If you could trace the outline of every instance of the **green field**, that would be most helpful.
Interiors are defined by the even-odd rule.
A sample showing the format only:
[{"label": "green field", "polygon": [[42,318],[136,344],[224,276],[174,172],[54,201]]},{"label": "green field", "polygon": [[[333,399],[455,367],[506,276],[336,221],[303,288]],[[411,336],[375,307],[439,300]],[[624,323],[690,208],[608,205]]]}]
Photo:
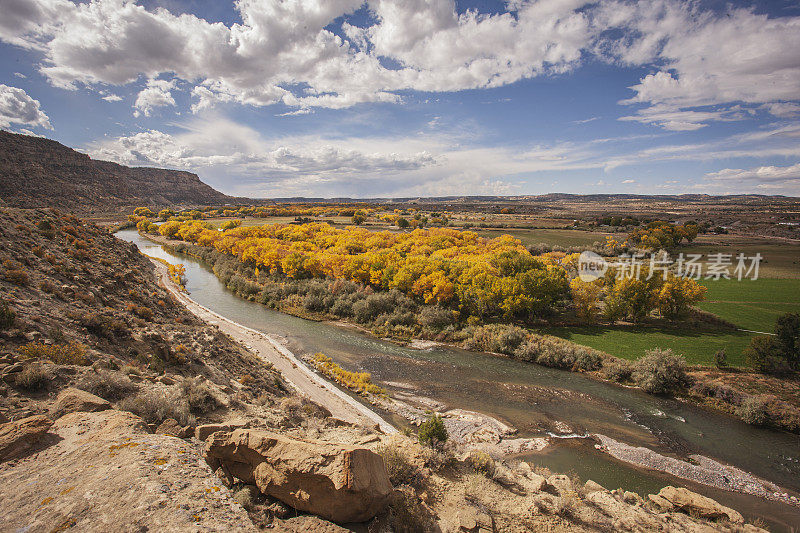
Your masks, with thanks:
[{"label": "green field", "polygon": [[[585,326],[585,327],[551,328],[545,332],[627,359],[636,359],[642,356],[646,350],[656,347],[669,348],[678,353],[682,353],[690,364],[712,364],[714,352],[725,348],[730,365],[740,366],[744,364],[743,351],[755,334],[741,331],[737,332],[712,330],[681,330],[673,328],[639,327],[619,327]],[[702,282],[709,290],[706,301],[697,306],[715,314],[744,329],[772,333],[776,318],[786,312],[800,312],[800,279],[760,279],[755,281],[720,280]]]},{"label": "green field", "polygon": [[777,318],[784,313],[791,312],[800,313],[800,279],[759,279],[754,281],[748,280],[739,281],[735,280],[703,281],[703,284],[708,287],[707,300],[697,305],[702,309],[713,313],[745,329],[772,333]]},{"label": "green field", "polygon": [[542,332],[567,339],[573,342],[594,348],[624,359],[634,360],[644,355],[647,350],[654,348],[671,348],[674,352],[683,354],[689,364],[712,364],[713,355],[717,350],[725,349],[730,365],[741,366],[744,362],[742,351],[749,343],[752,335],[744,332],[694,331],[677,331],[671,328],[667,329],[647,327],[622,327],[582,326],[584,327],[550,328]]}]

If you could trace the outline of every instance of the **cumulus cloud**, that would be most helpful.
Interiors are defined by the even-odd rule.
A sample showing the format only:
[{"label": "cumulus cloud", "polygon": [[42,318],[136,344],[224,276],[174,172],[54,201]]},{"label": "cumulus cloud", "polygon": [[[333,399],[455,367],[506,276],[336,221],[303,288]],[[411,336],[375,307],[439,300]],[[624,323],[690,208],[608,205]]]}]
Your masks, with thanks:
[{"label": "cumulus cloud", "polygon": [[134,106],[136,110],[134,113],[135,116],[142,114],[148,118],[154,108],[175,105],[175,101],[170,91],[175,88],[175,81],[161,80],[156,79],[148,81],[146,88],[138,93]]},{"label": "cumulus cloud", "polygon": [[763,166],[750,169],[724,169],[719,171],[706,174],[706,178],[713,181],[755,181],[765,183],[795,181],[800,180],[800,163],[785,167],[773,166]]},{"label": "cumulus cloud", "polygon": [[408,137],[332,138],[315,135],[274,138],[266,138],[253,129],[221,117],[204,118],[194,117],[173,132],[153,130],[101,141],[90,146],[88,152],[93,157],[135,166],[155,166],[190,170],[198,173],[211,184],[229,193],[254,197],[265,196],[323,195],[330,196],[409,196],[465,194],[512,194],[519,186],[519,177],[570,169],[601,168],[602,164],[591,151],[581,146],[565,145],[500,148],[464,146],[461,137],[440,133]]},{"label": "cumulus cloud", "polygon": [[[742,118],[726,108],[736,102],[748,105],[775,104],[775,115],[783,117],[800,93],[800,17],[768,17],[743,8],[720,13],[702,10],[697,3],[669,0],[638,2],[631,0],[568,0],[508,1],[506,13],[485,14],[474,10],[459,13],[453,0],[313,0],[269,1],[241,0],[235,3],[242,22],[229,25],[212,23],[192,14],[176,15],[163,8],[150,9],[126,0],[90,0],[78,4],[65,0],[5,0],[0,25],[0,40],[43,53],[41,71],[54,86],[67,88],[100,84],[123,85],[167,75],[184,81],[194,99],[194,112],[226,101],[262,107],[280,102],[302,110],[315,107],[342,108],[365,102],[401,102],[399,91],[450,91],[501,86],[537,76],[563,73],[575,68],[591,54],[625,65],[656,65],[657,69],[630,88],[635,94],[622,103],[648,107],[625,118],[676,130],[695,130],[712,121]],[[158,105],[172,105],[170,88],[146,87],[137,110],[145,115]],[[352,25],[348,16],[365,6],[371,15],[364,27]],[[696,109],[702,106],[723,106],[719,109]]]},{"label": "cumulus cloud", "polygon": [[735,102],[756,107],[761,104],[796,101],[800,92],[800,56],[794,50],[800,49],[800,17],[771,18],[746,8],[731,8],[719,15],[700,9],[697,3],[668,0],[656,0],[649,2],[630,2],[616,1],[603,3],[598,18],[608,25],[624,20],[624,37],[604,40],[598,46],[608,58],[627,65],[654,64],[661,65],[658,71],[647,75],[631,88],[636,93],[622,104],[646,104],[648,108],[633,116],[624,118],[658,125],[671,130],[689,130],[701,128],[712,121],[741,119],[732,108]]},{"label": "cumulus cloud", "polygon": [[8,127],[14,124],[52,129],[48,116],[41,110],[39,101],[30,97],[23,89],[0,84],[0,127]]}]

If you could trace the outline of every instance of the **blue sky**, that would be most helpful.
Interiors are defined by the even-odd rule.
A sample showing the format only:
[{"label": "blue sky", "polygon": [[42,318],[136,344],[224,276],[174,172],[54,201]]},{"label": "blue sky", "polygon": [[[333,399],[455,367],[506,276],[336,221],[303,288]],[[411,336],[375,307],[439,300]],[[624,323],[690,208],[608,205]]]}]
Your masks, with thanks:
[{"label": "blue sky", "polygon": [[161,0],[130,2],[119,0],[2,0],[0,27],[0,128],[50,137],[94,156],[127,164],[189,169],[221,191],[242,196],[413,196],[479,194],[605,193],[800,194],[800,1],[767,2],[578,0],[527,0],[451,2],[447,0],[243,0],[233,3],[214,0]]}]

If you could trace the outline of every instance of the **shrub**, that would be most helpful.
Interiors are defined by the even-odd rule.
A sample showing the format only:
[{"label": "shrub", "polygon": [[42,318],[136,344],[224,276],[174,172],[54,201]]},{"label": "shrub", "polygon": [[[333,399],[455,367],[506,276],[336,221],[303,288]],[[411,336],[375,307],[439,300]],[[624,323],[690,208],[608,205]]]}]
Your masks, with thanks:
[{"label": "shrub", "polygon": [[158,424],[169,418],[173,418],[181,424],[185,425],[193,422],[193,418],[189,413],[189,409],[186,401],[178,401],[174,398],[168,398],[165,394],[154,391],[147,391],[124,399],[118,404],[121,410],[128,411],[139,416],[146,422],[152,424]]},{"label": "shrub", "polygon": [[598,370],[602,365],[602,359],[596,351],[585,348],[577,348],[575,352],[575,362],[573,368],[578,370],[587,371],[591,371]]},{"label": "shrub", "polygon": [[196,378],[185,378],[181,384],[181,391],[183,396],[186,401],[191,412],[197,414],[205,414],[217,408],[220,404],[213,392],[208,385],[202,382],[199,376]]},{"label": "shrub", "polygon": [[13,311],[5,300],[0,300],[0,329],[5,329],[10,328],[14,324],[16,313]]},{"label": "shrub", "polygon": [[435,414],[424,422],[420,424],[418,434],[419,442],[426,445],[435,446],[439,443],[444,443],[448,438],[448,434],[442,419],[438,414]]},{"label": "shrub", "polygon": [[474,450],[470,453],[468,461],[471,467],[476,473],[481,474],[489,478],[490,478],[494,475],[495,467],[494,459],[486,452],[478,450]]},{"label": "shrub", "polygon": [[315,353],[311,361],[317,369],[340,384],[363,395],[370,394],[381,396],[386,396],[387,390],[371,382],[371,374],[366,372],[352,372],[344,369],[329,357],[321,353]]},{"label": "shrub", "polygon": [[130,334],[130,330],[128,326],[125,322],[105,313],[97,312],[89,313],[80,318],[80,324],[86,328],[90,332],[100,337],[110,338],[117,337],[125,337]]},{"label": "shrub", "polygon": [[714,357],[715,366],[720,369],[728,367],[726,350],[722,349],[715,352]]},{"label": "shrub", "polygon": [[759,336],[752,338],[750,343],[743,352],[746,361],[755,371],[763,373],[778,374],[785,373],[789,366],[782,356],[780,342],[774,337]]},{"label": "shrub", "polygon": [[737,415],[748,424],[760,426],[766,425],[770,422],[769,398],[765,396],[752,396],[745,399],[737,410]]},{"label": "shrub", "polygon": [[28,391],[37,391],[45,388],[52,378],[48,371],[38,364],[32,364],[26,366],[22,371],[18,373],[15,379],[15,383],[18,387]]},{"label": "shrub", "polygon": [[124,374],[120,372],[97,371],[99,372],[87,375],[79,384],[80,388],[107,400],[112,401],[118,401],[128,396],[137,390],[137,386]]},{"label": "shrub", "polygon": [[472,331],[470,336],[465,342],[465,347],[469,350],[476,350],[512,355],[528,337],[527,331],[519,327],[500,324],[491,324],[477,327]]},{"label": "shrub", "polygon": [[246,510],[251,510],[254,506],[257,495],[251,486],[245,486],[238,490],[233,493],[233,499],[238,503]]},{"label": "shrub", "polygon": [[602,369],[602,373],[605,378],[618,382],[624,382],[630,379],[633,372],[633,366],[627,361],[615,358],[604,362]]},{"label": "shrub", "polygon": [[29,275],[25,270],[21,269],[14,269],[6,270],[5,275],[6,280],[17,285],[23,286],[27,286],[29,282]]},{"label": "shrub", "polygon": [[92,363],[86,355],[86,346],[77,342],[73,342],[62,344],[53,344],[49,345],[42,343],[31,342],[19,348],[19,352],[25,357],[32,359],[47,359],[57,364],[72,365],[88,365]]},{"label": "shrub", "polygon": [[422,533],[436,531],[438,530],[436,519],[416,495],[412,489],[398,491],[395,495],[391,508],[391,530],[397,533]]},{"label": "shrub", "polygon": [[646,355],[635,363],[633,375],[633,380],[645,391],[654,394],[661,394],[668,393],[678,388],[688,384],[688,377],[685,370],[685,360],[682,355],[676,355],[669,349],[661,349],[657,348],[646,352]]},{"label": "shrub", "polygon": [[454,319],[453,312],[448,309],[437,305],[438,306],[427,306],[422,309],[418,315],[417,320],[421,326],[436,330],[440,330],[454,323]]},{"label": "shrub", "polygon": [[378,445],[376,452],[382,457],[387,469],[391,483],[395,486],[406,484],[410,484],[415,478],[417,474],[417,468],[409,459],[406,454],[401,451],[396,444],[392,443]]}]

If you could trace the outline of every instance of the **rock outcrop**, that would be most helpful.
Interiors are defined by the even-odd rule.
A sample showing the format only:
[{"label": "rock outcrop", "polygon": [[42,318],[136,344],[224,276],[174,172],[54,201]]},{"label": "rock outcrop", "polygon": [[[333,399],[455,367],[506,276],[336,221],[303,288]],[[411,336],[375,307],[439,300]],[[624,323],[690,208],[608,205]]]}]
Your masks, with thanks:
[{"label": "rock outcrop", "polygon": [[272,496],[297,509],[315,514],[338,523],[359,522],[372,518],[388,504],[392,490],[382,458],[370,450],[360,447],[294,439],[267,431],[239,429],[232,431],[219,431],[209,435],[205,449],[205,458],[212,469],[221,468],[225,473],[248,483],[253,483],[265,494]]},{"label": "rock outcrop", "polygon": [[148,433],[141,419],[129,413],[113,410],[99,412],[77,412],[63,415],[49,429],[58,441],[35,454],[12,463],[0,464],[0,531],[26,531],[30,533],[69,530],[88,532],[133,531],[183,532],[188,531],[257,531],[242,507],[234,501],[230,491],[222,486],[202,459],[200,447],[176,438]]},{"label": "rock outcrop", "polygon": [[33,449],[51,427],[53,423],[47,416],[37,415],[0,425],[0,463],[22,457]]},{"label": "rock outcrop", "polygon": [[112,405],[108,401],[95,395],[80,389],[69,387],[60,392],[52,409],[55,418],[74,412],[97,412],[110,409]]},{"label": "rock outcrop", "polygon": [[733,523],[739,524],[743,523],[743,518],[740,513],[730,508],[724,506],[712,499],[693,492],[687,489],[668,486],[661,489],[657,496],[659,499],[650,498],[663,506],[662,501],[668,502],[672,508],[703,518],[713,520],[724,518]]},{"label": "rock outcrop", "polygon": [[26,208],[54,207],[76,211],[107,211],[127,206],[143,205],[172,207],[177,204],[215,204],[230,203],[237,200],[214,189],[201,181],[197,175],[184,171],[150,168],[132,168],[111,162],[96,160],[52,140],[0,131],[0,205]]}]

